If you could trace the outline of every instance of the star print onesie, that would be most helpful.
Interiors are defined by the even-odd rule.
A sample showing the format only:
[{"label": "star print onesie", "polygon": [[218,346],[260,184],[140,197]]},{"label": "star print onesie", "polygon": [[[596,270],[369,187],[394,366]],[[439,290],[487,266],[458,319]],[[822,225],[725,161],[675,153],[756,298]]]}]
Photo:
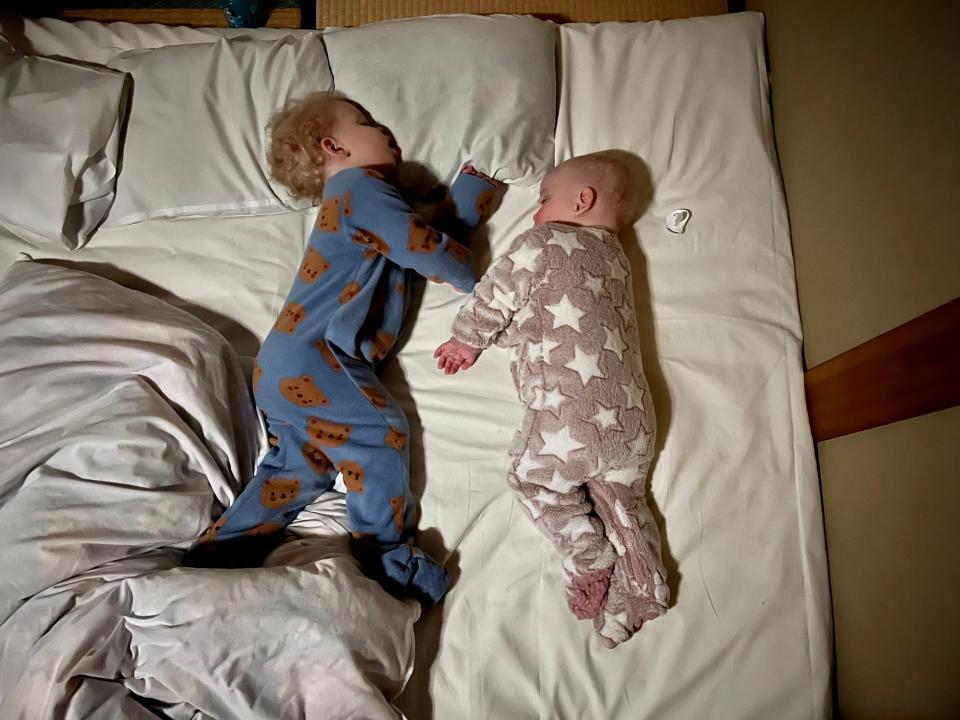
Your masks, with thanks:
[{"label": "star print onesie", "polygon": [[629,267],[618,238],[607,230],[551,223],[534,227],[518,236],[507,253],[492,265],[457,315],[452,331],[455,339],[481,349],[495,343],[510,350],[512,375],[526,414],[511,446],[508,481],[536,524],[560,551],[568,580],[568,598],[572,611],[582,619],[591,618],[602,641],[610,648],[630,638],[644,622],[665,613],[668,598],[657,527],[644,499],[647,474],[654,449],[655,415],[641,363]]},{"label": "star print onesie", "polygon": [[[299,511],[332,486],[339,471],[346,486],[348,519],[367,569],[387,586],[431,604],[445,593],[449,579],[441,566],[407,542],[414,525],[415,503],[409,488],[408,423],[402,411],[379,381],[373,367],[391,351],[404,319],[412,271],[468,292],[476,282],[471,253],[464,245],[424,224],[382,174],[355,167],[338,173],[326,183],[317,220],[300,268],[279,317],[262,346],[254,370],[254,396],[276,442],[261,463],[251,483],[221,517],[202,534],[186,558],[187,564],[227,566],[259,565],[266,550]],[[472,229],[488,211],[495,188],[490,180],[465,171],[449,189],[460,229]]]}]

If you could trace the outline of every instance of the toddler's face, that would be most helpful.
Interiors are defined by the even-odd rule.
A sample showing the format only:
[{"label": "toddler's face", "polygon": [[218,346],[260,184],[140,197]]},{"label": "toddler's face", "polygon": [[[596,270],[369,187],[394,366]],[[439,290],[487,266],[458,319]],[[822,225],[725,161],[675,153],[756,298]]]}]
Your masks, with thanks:
[{"label": "toddler's face", "polygon": [[540,188],[540,208],[534,216],[534,223],[538,225],[551,222],[557,222],[571,224],[580,224],[576,213],[577,201],[580,192],[587,184],[569,168],[559,167],[548,172],[541,183]]},{"label": "toddler's face", "polygon": [[330,133],[337,143],[349,152],[349,157],[345,161],[346,166],[356,167],[395,168],[400,161],[401,152],[391,131],[386,127],[373,121],[351,102],[338,101],[335,109],[333,126]]}]

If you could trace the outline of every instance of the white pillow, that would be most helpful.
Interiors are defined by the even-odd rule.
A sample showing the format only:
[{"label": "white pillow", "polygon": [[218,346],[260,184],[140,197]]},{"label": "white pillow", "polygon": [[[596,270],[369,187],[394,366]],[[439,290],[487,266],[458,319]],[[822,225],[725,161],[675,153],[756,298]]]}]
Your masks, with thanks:
[{"label": "white pillow", "polygon": [[527,17],[501,16],[442,16],[371,24],[364,27],[330,31],[324,34],[336,88],[364,106],[379,121],[390,127],[403,150],[405,160],[424,164],[443,181],[449,181],[467,160],[501,180],[535,186],[554,160],[553,139],[556,111],[555,26]]},{"label": "white pillow", "polygon": [[271,181],[266,156],[265,127],[271,115],[282,107],[287,99],[313,91],[332,89],[333,83],[320,34],[311,34],[298,39],[289,38],[277,41],[256,41],[245,38],[124,52],[109,62],[110,67],[131,73],[134,84],[115,202],[106,221],[107,226],[123,225],[148,219],[189,215],[248,215],[304,208],[310,203],[293,201],[282,187]]},{"label": "white pillow", "polygon": [[128,94],[127,78],[123,74],[106,69],[81,66],[44,58],[22,56],[5,45],[0,61],[0,224],[32,243],[55,238],[70,248],[81,247],[106,215],[113,200],[122,122]]}]

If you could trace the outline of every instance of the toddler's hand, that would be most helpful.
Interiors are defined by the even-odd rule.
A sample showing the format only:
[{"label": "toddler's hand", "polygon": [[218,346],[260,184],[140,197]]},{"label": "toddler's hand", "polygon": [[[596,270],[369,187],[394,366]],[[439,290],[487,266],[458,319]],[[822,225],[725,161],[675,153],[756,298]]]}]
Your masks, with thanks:
[{"label": "toddler's hand", "polygon": [[438,368],[448,375],[454,374],[460,370],[466,370],[474,364],[482,351],[459,341],[453,337],[439,346],[433,356],[438,359]]},{"label": "toddler's hand", "polygon": [[487,181],[492,185],[499,186],[503,184],[502,182],[478,170],[473,165],[465,165],[461,172],[478,177]]}]

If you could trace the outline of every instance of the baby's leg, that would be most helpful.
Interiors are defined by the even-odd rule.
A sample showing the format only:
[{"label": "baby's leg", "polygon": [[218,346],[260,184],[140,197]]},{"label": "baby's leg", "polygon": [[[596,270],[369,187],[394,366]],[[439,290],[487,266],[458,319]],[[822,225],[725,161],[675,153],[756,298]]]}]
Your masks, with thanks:
[{"label": "baby's leg", "polygon": [[603,611],[594,619],[595,629],[609,648],[630,638],[645,622],[657,618],[666,611],[669,598],[666,576],[661,559],[661,545],[659,531],[652,514],[644,498],[645,482],[645,471],[639,468],[608,472],[589,482],[590,493],[598,514],[603,520],[608,537],[618,554],[610,587]]},{"label": "baby's leg", "polygon": [[604,525],[594,512],[584,485],[584,457],[573,458],[575,451],[567,451],[572,445],[565,443],[567,428],[551,413],[528,409],[523,428],[510,451],[514,459],[508,472],[508,481],[537,526],[553,543],[560,553],[568,579],[568,604],[578,619],[594,618],[603,606],[616,554],[606,535]]},{"label": "baby's leg", "polygon": [[307,457],[302,450],[304,443],[295,433],[278,431],[277,441],[260,465],[254,477],[231,506],[201,534],[184,558],[184,565],[203,567],[255,567],[261,565],[265,557],[282,539],[283,529],[293,521],[299,512],[333,484],[332,465],[313,449]]}]

